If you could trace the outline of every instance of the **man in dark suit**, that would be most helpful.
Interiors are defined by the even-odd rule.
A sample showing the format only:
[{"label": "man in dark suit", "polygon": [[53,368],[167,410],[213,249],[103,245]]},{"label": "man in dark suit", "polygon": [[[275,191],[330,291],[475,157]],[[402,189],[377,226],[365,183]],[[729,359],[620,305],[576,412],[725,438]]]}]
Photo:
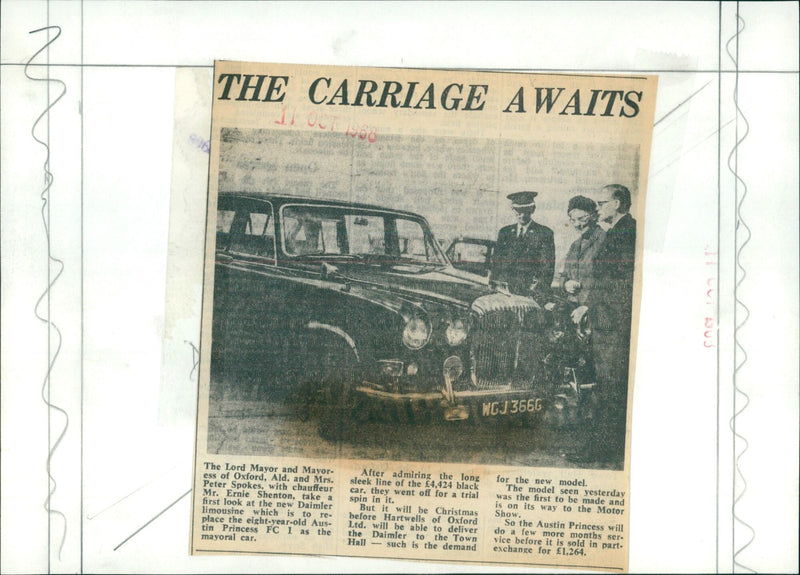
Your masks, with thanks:
[{"label": "man in dark suit", "polygon": [[629,309],[632,296],[636,237],[636,222],[630,214],[631,200],[630,190],[620,184],[612,184],[602,189],[597,200],[599,220],[608,226],[605,242],[595,259],[599,262],[601,275],[608,279],[622,282],[631,289],[619,294],[625,301],[617,303],[621,310],[627,302]]},{"label": "man in dark suit", "polygon": [[491,279],[500,282],[506,282],[512,293],[529,296],[537,294],[546,294],[549,290],[554,277],[555,257],[554,237],[551,229],[532,220],[532,216],[536,208],[535,198],[538,194],[532,191],[514,192],[507,196],[517,219],[517,223],[501,228],[498,234],[497,242],[492,260]]},{"label": "man in dark suit", "polygon": [[[622,465],[624,457],[628,381],[636,236],[636,222],[630,214],[631,200],[630,191],[622,185],[614,184],[602,188],[597,197],[599,220],[609,226],[603,244],[595,255],[594,268],[595,288],[586,302],[593,327],[592,342],[598,388],[599,414],[584,457],[617,467]],[[574,315],[587,309],[583,307],[575,310]]]}]

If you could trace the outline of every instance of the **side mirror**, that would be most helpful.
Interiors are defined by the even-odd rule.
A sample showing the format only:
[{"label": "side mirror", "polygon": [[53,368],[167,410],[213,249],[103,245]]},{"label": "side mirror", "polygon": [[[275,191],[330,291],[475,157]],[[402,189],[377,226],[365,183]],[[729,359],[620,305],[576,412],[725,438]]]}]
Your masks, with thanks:
[{"label": "side mirror", "polygon": [[327,262],[321,262],[321,279],[326,280],[338,272],[338,268],[335,266]]}]

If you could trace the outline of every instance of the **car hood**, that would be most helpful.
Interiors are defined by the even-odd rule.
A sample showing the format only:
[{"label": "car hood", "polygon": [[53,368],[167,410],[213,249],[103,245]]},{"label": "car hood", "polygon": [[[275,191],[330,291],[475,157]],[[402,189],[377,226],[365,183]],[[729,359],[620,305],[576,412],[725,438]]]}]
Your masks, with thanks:
[{"label": "car hood", "polygon": [[385,299],[392,294],[397,298],[409,302],[428,302],[468,308],[477,299],[486,295],[500,293],[495,289],[490,287],[486,278],[456,269],[451,266],[432,266],[412,264],[376,265],[352,264],[348,263],[342,264],[337,263],[335,275],[347,282],[352,282],[353,286],[373,293],[373,297]]}]

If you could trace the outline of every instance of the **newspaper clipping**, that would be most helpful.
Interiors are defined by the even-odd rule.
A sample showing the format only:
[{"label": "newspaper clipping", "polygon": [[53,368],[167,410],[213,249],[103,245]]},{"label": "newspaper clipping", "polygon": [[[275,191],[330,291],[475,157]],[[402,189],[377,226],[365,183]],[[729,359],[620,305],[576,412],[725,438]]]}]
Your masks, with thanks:
[{"label": "newspaper clipping", "polygon": [[630,425],[642,264],[645,194],[657,83],[655,76],[502,73],[441,70],[327,67],[223,61],[215,63],[191,544],[192,553],[317,554],[627,571],[628,553]]}]

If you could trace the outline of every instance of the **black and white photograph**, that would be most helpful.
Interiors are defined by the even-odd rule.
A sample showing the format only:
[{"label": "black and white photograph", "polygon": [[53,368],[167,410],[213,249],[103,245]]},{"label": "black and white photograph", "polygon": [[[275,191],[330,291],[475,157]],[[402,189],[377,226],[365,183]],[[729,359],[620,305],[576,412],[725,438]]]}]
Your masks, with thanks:
[{"label": "black and white photograph", "polygon": [[216,224],[208,440],[209,453],[616,469],[623,468],[637,222],[630,213],[638,198],[639,148],[629,145],[392,135],[361,139],[328,132],[308,133],[270,129],[221,128]]}]

